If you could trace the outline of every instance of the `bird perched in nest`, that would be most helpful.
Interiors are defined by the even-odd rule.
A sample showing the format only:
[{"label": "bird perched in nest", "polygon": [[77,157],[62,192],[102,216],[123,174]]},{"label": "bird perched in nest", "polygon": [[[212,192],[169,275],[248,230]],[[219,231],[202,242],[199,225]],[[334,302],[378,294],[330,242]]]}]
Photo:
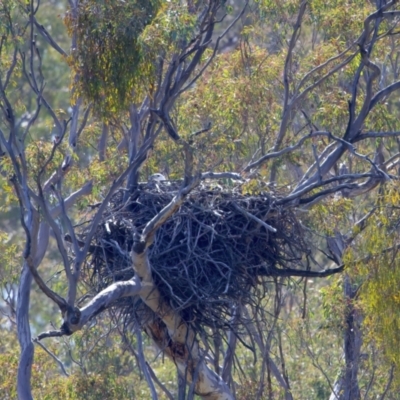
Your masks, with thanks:
[{"label": "bird perched in nest", "polygon": [[159,182],[166,181],[166,177],[163,174],[159,173],[155,173],[149,177],[149,182]]},{"label": "bird perched in nest", "polygon": [[170,183],[169,183],[164,175],[160,173],[155,173],[149,177],[149,182],[148,180],[147,186],[152,189],[156,189],[158,192],[162,191],[161,188],[170,185]]}]

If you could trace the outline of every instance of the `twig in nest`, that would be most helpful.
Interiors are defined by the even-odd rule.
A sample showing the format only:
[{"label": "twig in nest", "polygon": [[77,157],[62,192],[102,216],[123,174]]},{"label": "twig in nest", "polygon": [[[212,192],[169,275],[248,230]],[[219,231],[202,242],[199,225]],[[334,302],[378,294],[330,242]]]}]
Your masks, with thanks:
[{"label": "twig in nest", "polygon": [[245,215],[249,218],[250,218],[257,222],[263,226],[269,231],[275,233],[277,232],[277,230],[260,219],[254,215],[248,212],[242,208],[237,205],[238,204],[233,204],[236,209]]}]

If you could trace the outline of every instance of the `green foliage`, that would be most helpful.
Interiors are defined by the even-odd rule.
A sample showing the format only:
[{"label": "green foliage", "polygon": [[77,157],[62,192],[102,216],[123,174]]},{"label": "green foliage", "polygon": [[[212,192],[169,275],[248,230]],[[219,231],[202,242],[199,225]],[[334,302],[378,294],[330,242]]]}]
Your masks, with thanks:
[{"label": "green foliage", "polygon": [[[122,399],[129,398],[135,398],[135,391],[132,384],[127,378],[116,375],[111,368],[104,374],[98,374],[94,373],[87,375],[79,372],[66,380],[59,379],[52,383],[53,388],[50,394],[46,389],[43,394],[38,396],[39,399],[48,400],[56,398],[71,400],[85,399],[92,400],[110,400],[118,398]],[[59,384],[55,387],[53,386],[56,382]]]},{"label": "green foliage", "polygon": [[[11,339],[12,337],[2,330],[2,340],[0,343],[1,348],[0,357],[0,365],[8,367],[6,368],[0,368],[0,392],[3,400],[9,400],[16,399],[17,397],[15,380],[17,375],[18,361],[19,357],[18,350],[18,344],[14,337],[12,342]],[[8,346],[12,343],[14,346],[14,352]],[[7,340],[7,349],[5,349],[5,340]]]},{"label": "green foliage", "polygon": [[[93,104],[98,115],[112,122],[104,161],[97,156],[97,147],[103,125],[92,117],[81,134],[73,165],[63,182],[63,194],[68,195],[90,179],[94,182],[93,193],[79,201],[71,217],[74,224],[85,223],[93,211],[87,206],[102,200],[110,185],[128,165],[127,152],[118,148],[129,126],[127,107],[133,103],[140,105],[144,95],[154,96],[157,67],[164,77],[170,55],[192,40],[199,25],[185,3],[178,0],[83,0],[75,16],[70,9],[63,19],[76,45],[68,57],[61,56],[38,35],[46,84],[44,96],[61,120],[69,120],[68,104],[81,96]],[[218,53],[204,74],[179,99],[170,114],[182,138],[192,141],[198,169],[240,172],[256,151],[261,156],[272,148],[279,131],[283,110],[283,72],[290,38],[301,0],[282,1],[260,0],[247,14],[236,49]],[[362,352],[369,355],[361,364],[361,387],[365,394],[372,373],[375,377],[370,397],[381,395],[387,382],[387,372],[392,364],[400,368],[400,267],[397,253],[400,189],[395,184],[376,201],[372,195],[356,202],[339,195],[327,198],[311,208],[301,211],[302,222],[321,236],[332,235],[337,231],[350,232],[353,223],[366,208],[376,203],[379,210],[344,259],[353,279],[361,284],[360,301],[353,304],[365,313],[363,331],[367,334]],[[329,398],[330,386],[343,366],[341,336],[347,304],[342,292],[342,280],[337,278],[317,283],[307,282],[307,313],[303,317],[303,286],[290,281],[285,289],[285,308],[275,330],[283,339],[272,339],[271,354],[286,365],[295,400],[324,399]],[[38,347],[35,355],[34,390],[37,399],[76,399],[150,398],[146,383],[139,379],[137,364],[117,335],[102,335],[113,327],[103,313],[89,333],[75,334],[70,341],[47,344],[66,364],[70,377],[62,377],[55,362]],[[308,3],[298,41],[293,51],[289,83],[289,94],[309,88],[343,60],[339,58],[304,80],[308,72],[337,56],[359,37],[364,17],[374,10],[374,2],[313,0]],[[301,106],[317,127],[342,137],[347,125],[352,80],[361,60],[356,49],[354,58],[302,98]],[[15,245],[20,232],[12,236],[4,232],[13,230],[18,217],[15,194],[8,178],[12,172],[10,160],[5,157],[0,159],[0,210],[2,214],[0,237],[0,289],[15,287],[20,269],[21,246]],[[29,54],[28,33],[13,28],[26,24],[28,14],[21,1],[0,1],[0,37],[5,38],[0,59],[0,77],[10,67],[15,47]],[[44,111],[31,128],[26,143],[26,155],[32,187],[39,171],[52,152],[53,119]],[[163,133],[141,171],[143,180],[153,173],[168,169],[168,178],[179,179],[183,173],[182,148]],[[18,358],[16,338],[5,329],[11,323],[4,318],[0,322],[0,364],[9,366],[0,370],[0,398],[16,398],[15,385]],[[305,169],[315,161],[312,145],[320,152],[327,144],[326,138],[305,141],[301,149],[279,159],[278,187],[288,191],[298,181],[291,176],[286,165],[290,162]],[[255,398],[261,371],[252,352],[239,345],[236,355],[250,379],[245,382],[239,369],[234,374],[239,399]],[[33,110],[36,100],[22,75],[22,61],[18,60],[7,93],[20,117]],[[63,2],[43,1],[37,15],[38,22],[51,28],[51,34],[67,52],[71,43],[57,13],[65,12]],[[388,98],[387,103],[378,105],[365,122],[364,130],[399,130],[398,103]],[[59,261],[60,255],[54,246],[39,271],[52,289],[64,295],[66,283]],[[50,329],[48,321],[60,323],[57,308],[43,310],[44,295],[32,290],[31,319],[33,330]],[[395,36],[381,39],[372,56],[388,66],[387,79],[392,77],[390,63],[397,57],[398,43]],[[241,187],[244,193],[255,195],[267,189],[270,165],[266,164]],[[174,364],[157,358],[152,365],[159,379],[171,389],[175,389]],[[299,114],[287,132],[282,146],[293,145],[309,128]],[[69,148],[63,144],[58,148],[43,177],[44,182],[61,163]],[[378,143],[372,140],[357,144],[357,152],[372,155]],[[365,169],[364,161],[349,155],[354,173]],[[361,108],[366,75],[361,75],[357,108]],[[276,398],[283,396],[281,388],[272,376],[271,386]],[[386,151],[397,151],[397,140],[385,140]],[[210,123],[213,129],[195,137],[190,135]],[[200,71],[213,50],[207,49],[196,72]],[[157,357],[146,342],[148,359]],[[271,311],[275,305],[268,299],[264,308]],[[326,258],[317,260],[323,269],[328,266]],[[57,200],[49,194],[50,206]],[[283,348],[284,359],[279,354],[279,345]],[[68,75],[74,74],[68,89]],[[258,360],[266,355],[257,353]],[[81,286],[83,295],[88,288]]]},{"label": "green foliage", "polygon": [[10,235],[0,229],[0,288],[4,285],[9,285],[14,284],[18,282],[18,267],[20,263],[20,253],[21,249],[18,245],[12,242]]},{"label": "green foliage", "polygon": [[314,206],[310,211],[310,212],[305,218],[309,226],[328,236],[334,236],[335,232],[348,230],[350,227],[348,216],[355,211],[356,207],[360,207],[359,203],[355,205],[353,200],[337,195],[326,201],[322,201]]},{"label": "green foliage", "polygon": [[[99,341],[94,343],[87,339],[92,347],[92,352],[87,352],[87,348],[76,346],[76,354],[86,355],[96,367],[88,372],[71,364],[67,369],[70,374],[69,378],[62,374],[59,368],[52,358],[38,346],[35,352],[35,358],[32,370],[32,386],[34,398],[42,400],[62,399],[69,400],[104,400],[136,398],[148,398],[149,394],[145,382],[128,373],[132,367],[132,360],[128,355],[123,355],[117,350],[112,350],[101,341],[101,336],[93,332],[92,337]],[[18,363],[18,344],[16,335],[7,329],[3,329],[0,338],[0,365],[8,367],[0,369],[0,391],[2,400],[16,399],[16,378]],[[64,358],[62,346],[58,343],[46,343],[50,350],[59,357]],[[112,335],[106,338],[109,342],[114,339]],[[102,360],[97,359],[97,364],[95,359],[100,356]],[[117,366],[114,362],[120,363],[120,367]],[[0,323],[5,322],[0,319]]]},{"label": "green foliage", "polygon": [[21,21],[21,17],[25,11],[23,5],[19,1],[15,0],[8,0],[0,2],[0,21],[2,22],[0,25],[0,33],[3,42],[7,42],[9,40],[16,40],[18,37],[20,32],[20,28],[17,23]]},{"label": "green foliage", "polygon": [[[369,340],[373,340],[385,356],[388,366],[395,365],[397,371],[400,366],[400,298],[399,294],[400,288],[400,259],[398,253],[399,232],[396,228],[400,219],[400,215],[398,205],[400,201],[399,185],[395,183],[377,199],[377,212],[371,217],[371,221],[363,234],[363,241],[359,242],[355,249],[347,254],[346,261],[350,266],[349,270],[351,274],[362,282],[360,293],[360,303],[365,315],[364,327]],[[397,384],[400,384],[400,378],[397,374]]]},{"label": "green foliage", "polygon": [[155,55],[166,54],[171,51],[180,48],[191,39],[196,26],[197,20],[196,16],[189,13],[185,4],[177,0],[164,2],[158,13],[152,23],[147,25],[141,37],[142,45],[145,46],[146,51]]},{"label": "green foliage", "polygon": [[77,36],[77,47],[74,51],[70,61],[75,71],[78,83],[75,87],[75,99],[82,94],[89,101],[94,103],[98,111],[102,113],[115,113],[125,109],[132,99],[133,91],[139,80],[151,72],[151,64],[153,60],[143,63],[145,56],[141,42],[139,38],[144,29],[154,18],[160,5],[159,0],[129,0],[125,1],[113,0],[109,1],[97,0],[87,0],[79,3],[78,14],[75,19],[70,9],[64,20],[70,32]]}]

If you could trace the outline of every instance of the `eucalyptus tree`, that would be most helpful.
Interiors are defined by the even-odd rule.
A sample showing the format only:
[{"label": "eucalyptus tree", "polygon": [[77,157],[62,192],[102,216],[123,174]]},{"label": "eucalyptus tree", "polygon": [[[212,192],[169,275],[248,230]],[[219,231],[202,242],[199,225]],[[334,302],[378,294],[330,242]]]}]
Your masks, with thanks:
[{"label": "eucalyptus tree", "polygon": [[[71,0],[65,6],[51,1],[22,3],[11,0],[0,4],[0,105],[1,183],[10,201],[18,204],[25,245],[18,292],[17,325],[21,351],[16,388],[20,399],[31,399],[31,374],[35,344],[46,338],[73,335],[109,309],[123,310],[125,328],[137,334],[139,363],[154,399],[158,396],[154,382],[159,383],[147,365],[140,343],[143,330],[175,365],[182,384],[179,398],[234,399],[238,388],[234,374],[236,350],[241,344],[262,355],[256,398],[272,392],[272,376],[286,399],[294,398],[279,338],[278,355],[272,349],[285,297],[285,281],[291,277],[315,278],[344,273],[344,292],[349,303],[344,326],[344,370],[331,386],[333,399],[360,399],[359,377],[362,341],[361,314],[352,301],[359,294],[351,268],[363,254],[362,243],[368,243],[371,226],[396,232],[396,227],[386,223],[392,214],[375,223],[386,193],[396,193],[399,130],[393,93],[400,89],[397,30],[400,12],[396,1],[369,3],[355,0],[347,10],[347,3],[311,1],[260,2],[129,0],[125,1]],[[29,314],[32,279],[49,301],[42,306],[58,305],[63,320],[61,328],[41,333],[32,341]],[[53,239],[63,266],[61,285],[53,288],[40,268]],[[48,7],[59,7],[70,43],[56,21],[45,26],[41,20]],[[263,298],[271,287],[275,292],[270,317],[263,307]],[[70,88],[58,87],[57,79],[70,72]],[[349,205],[357,197],[357,208]],[[395,213],[395,199],[389,213]]]}]

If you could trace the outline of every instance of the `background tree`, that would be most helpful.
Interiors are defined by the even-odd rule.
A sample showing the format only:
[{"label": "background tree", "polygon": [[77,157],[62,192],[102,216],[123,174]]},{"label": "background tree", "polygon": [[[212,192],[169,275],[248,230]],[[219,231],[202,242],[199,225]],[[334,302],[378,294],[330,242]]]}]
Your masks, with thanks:
[{"label": "background tree", "polygon": [[[17,396],[22,399],[36,397],[84,398],[125,397],[230,399],[235,398],[313,398],[352,399],[396,396],[398,385],[398,300],[397,258],[399,127],[395,92],[400,89],[397,34],[400,11],[395,1],[381,2],[308,2],[146,1],[104,2],[97,0],[30,3],[8,0],[0,4],[0,105],[2,116],[0,123],[2,209],[1,270],[3,326],[9,331],[0,344],[11,355],[15,328],[21,352],[9,360],[16,373],[2,380],[8,397],[16,397],[10,381],[17,379]],[[176,385],[162,361],[150,362],[162,352],[179,372]],[[53,360],[68,380],[59,379],[49,361]],[[31,380],[32,366],[43,365],[37,379]],[[34,342],[44,351],[34,364]],[[144,378],[147,388],[132,375],[134,371]],[[329,285],[314,280],[330,276]],[[23,255],[22,271],[18,271],[19,254]],[[20,229],[12,222],[19,216]],[[48,319],[60,327],[47,326]]]}]

